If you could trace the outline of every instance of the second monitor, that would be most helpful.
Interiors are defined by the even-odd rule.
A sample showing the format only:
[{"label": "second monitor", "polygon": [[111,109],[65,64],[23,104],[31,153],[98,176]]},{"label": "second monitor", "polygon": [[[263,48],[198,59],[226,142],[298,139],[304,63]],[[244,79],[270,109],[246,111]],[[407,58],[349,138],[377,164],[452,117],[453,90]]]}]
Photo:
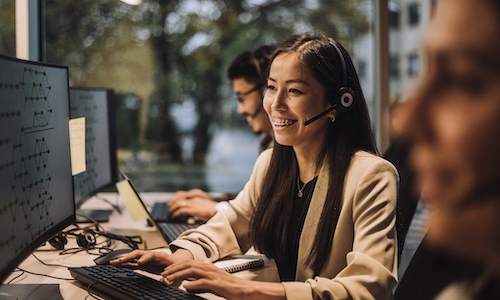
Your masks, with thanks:
[{"label": "second monitor", "polygon": [[[86,170],[83,172],[74,176],[74,188],[76,209],[78,208],[87,200],[98,192],[114,185],[117,179],[117,165],[115,135],[114,98],[113,90],[100,88],[70,88],[70,103],[71,119],[85,117],[85,136]],[[85,212],[84,216],[91,212]]]}]

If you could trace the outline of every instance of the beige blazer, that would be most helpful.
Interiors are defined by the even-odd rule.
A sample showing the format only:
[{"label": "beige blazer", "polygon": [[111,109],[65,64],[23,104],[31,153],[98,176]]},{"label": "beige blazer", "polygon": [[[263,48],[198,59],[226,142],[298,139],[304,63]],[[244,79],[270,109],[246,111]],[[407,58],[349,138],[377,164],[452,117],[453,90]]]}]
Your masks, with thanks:
[{"label": "beige blazer", "polygon": [[[395,221],[395,212],[398,177],[397,171],[392,164],[382,158],[359,150],[354,156],[346,175],[343,204],[334,237],[330,256],[320,274],[315,278],[312,270],[306,267],[304,263],[311,249],[318,223],[326,197],[329,174],[325,163],[321,169],[301,234],[299,245],[296,282],[283,282],[287,299],[358,299],[362,300],[375,299],[390,299],[392,288],[396,285],[397,273],[397,247]],[[250,179],[243,189],[234,200],[230,201],[230,208],[218,213],[208,222],[195,230],[188,231],[171,244],[172,249],[183,248],[192,252],[196,260],[211,262],[228,255],[245,253],[251,246],[248,239],[248,228],[269,163],[273,149],[265,151],[259,156]]]}]

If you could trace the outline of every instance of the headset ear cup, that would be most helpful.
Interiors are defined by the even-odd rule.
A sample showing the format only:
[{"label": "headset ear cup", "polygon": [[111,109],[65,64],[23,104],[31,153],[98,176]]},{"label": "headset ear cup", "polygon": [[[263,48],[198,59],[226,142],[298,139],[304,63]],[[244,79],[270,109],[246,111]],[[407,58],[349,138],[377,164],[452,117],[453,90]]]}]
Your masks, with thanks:
[{"label": "headset ear cup", "polygon": [[337,92],[335,96],[335,102],[337,105],[338,110],[345,112],[349,111],[353,106],[354,100],[354,92],[349,88],[345,87],[341,87]]},{"label": "headset ear cup", "polygon": [[77,244],[81,247],[87,249],[93,247],[95,244],[96,246],[96,239],[95,235],[90,232],[85,232],[77,236]]},{"label": "headset ear cup", "polygon": [[49,240],[49,244],[53,246],[56,250],[64,250],[64,247],[67,242],[67,238],[63,235],[62,234],[58,234]]}]

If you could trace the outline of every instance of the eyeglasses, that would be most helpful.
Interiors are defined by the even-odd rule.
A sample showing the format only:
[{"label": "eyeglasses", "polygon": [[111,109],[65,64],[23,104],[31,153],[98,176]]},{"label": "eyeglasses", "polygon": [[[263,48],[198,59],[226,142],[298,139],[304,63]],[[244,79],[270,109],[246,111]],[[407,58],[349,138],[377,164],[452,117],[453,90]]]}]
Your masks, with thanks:
[{"label": "eyeglasses", "polygon": [[258,85],[248,91],[243,93],[238,93],[237,96],[239,102],[243,102],[245,97],[251,94],[256,91],[260,90],[264,87],[262,85]]}]

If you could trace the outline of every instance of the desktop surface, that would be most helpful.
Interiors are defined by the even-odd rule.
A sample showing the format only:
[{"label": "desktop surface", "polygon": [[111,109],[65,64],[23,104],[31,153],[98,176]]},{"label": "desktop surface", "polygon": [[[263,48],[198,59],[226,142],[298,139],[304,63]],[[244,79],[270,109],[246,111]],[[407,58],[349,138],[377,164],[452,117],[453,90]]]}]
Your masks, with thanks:
[{"label": "desktop surface", "polygon": [[[13,280],[11,285],[20,284],[55,284],[59,286],[59,291],[63,299],[88,299],[89,295],[85,286],[73,280],[67,267],[95,266],[94,259],[100,255],[97,251],[89,253],[82,251],[67,255],[59,255],[60,251],[56,251],[48,243],[34,252],[35,256],[48,265],[44,265],[33,256],[29,256],[19,267],[25,270],[55,277],[69,279],[65,280],[35,275],[25,274]],[[139,245],[139,249],[155,249],[161,247],[160,251],[170,251],[160,233],[152,227],[147,227],[147,220],[133,221],[125,209],[121,215],[115,211],[110,215],[109,223],[100,224],[107,232],[126,235],[137,234],[141,235],[146,243]],[[236,276],[250,280],[255,280],[279,282],[276,266],[273,261],[268,261],[264,267],[254,270],[247,270],[236,273]],[[158,201],[168,201],[172,195],[171,193],[141,193],[144,200],[151,206]],[[95,197],[85,203],[81,208],[88,209],[109,209],[109,205]],[[123,202],[117,193],[99,193],[98,197],[103,197],[123,208]],[[222,299],[221,297],[208,293],[197,295],[206,299]],[[125,244],[118,242],[110,247],[114,249],[128,248]],[[141,271],[137,271],[144,275],[159,280],[161,276]],[[75,247],[76,243],[75,239],[69,239],[66,248]],[[4,283],[8,282],[22,272],[13,272]],[[96,296],[100,299],[107,299],[102,297]],[[59,267],[49,265],[58,265]]]}]

